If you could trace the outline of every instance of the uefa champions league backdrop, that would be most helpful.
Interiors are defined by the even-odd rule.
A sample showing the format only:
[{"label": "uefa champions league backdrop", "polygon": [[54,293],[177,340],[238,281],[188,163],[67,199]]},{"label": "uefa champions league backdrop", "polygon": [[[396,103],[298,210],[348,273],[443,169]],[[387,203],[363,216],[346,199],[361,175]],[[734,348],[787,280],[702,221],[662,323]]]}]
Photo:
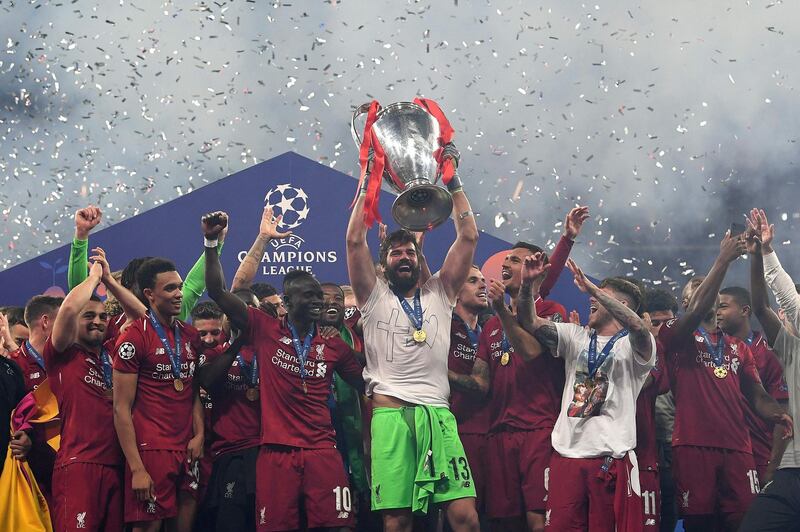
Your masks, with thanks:
[{"label": "uefa champions league backdrop", "polygon": [[[357,183],[354,178],[296,154],[289,152],[198,189],[182,197],[90,235],[89,248],[100,246],[106,250],[112,270],[122,269],[132,258],[143,256],[165,256],[175,261],[180,272],[185,275],[203,251],[203,239],[200,229],[200,217],[209,211],[224,210],[230,214],[230,227],[221,256],[226,278],[229,282],[257,235],[262,211],[265,204],[272,206],[276,214],[283,214],[282,231],[291,230],[293,235],[268,243],[255,281],[269,282],[279,289],[282,277],[289,270],[302,269],[312,272],[319,280],[348,284],[345,248],[345,232]],[[33,294],[46,293],[62,296],[67,288],[67,267],[70,248],[66,245],[0,273],[1,300],[6,304],[23,305]],[[500,259],[512,244],[481,232],[475,259],[488,277],[499,278]],[[449,221],[427,234],[425,241],[426,258],[434,271],[439,268],[455,236],[453,222]],[[585,316],[587,309],[586,299],[573,287],[570,273],[565,271],[551,297],[562,303],[568,310],[577,309]],[[385,191],[381,193],[380,205],[383,221],[392,229],[396,228],[389,211],[395,195]],[[369,246],[377,258],[377,226],[369,234]],[[466,190],[470,191],[470,178],[468,170],[464,176]]]}]

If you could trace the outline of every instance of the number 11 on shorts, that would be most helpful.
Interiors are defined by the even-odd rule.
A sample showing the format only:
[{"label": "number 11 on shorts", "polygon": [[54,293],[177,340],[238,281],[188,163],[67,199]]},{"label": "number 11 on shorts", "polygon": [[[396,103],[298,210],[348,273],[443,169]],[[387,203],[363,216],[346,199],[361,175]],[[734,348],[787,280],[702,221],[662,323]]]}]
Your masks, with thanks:
[{"label": "number 11 on shorts", "polygon": [[334,492],[336,501],[336,511],[341,511],[350,512],[352,506],[351,495],[349,487],[345,486],[346,487],[336,486],[332,491]]}]

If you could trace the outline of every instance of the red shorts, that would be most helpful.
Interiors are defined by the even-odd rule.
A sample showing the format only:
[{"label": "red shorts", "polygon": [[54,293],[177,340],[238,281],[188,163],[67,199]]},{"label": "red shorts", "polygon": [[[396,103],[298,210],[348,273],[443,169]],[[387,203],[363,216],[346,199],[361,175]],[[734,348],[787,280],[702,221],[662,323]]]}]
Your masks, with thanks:
[{"label": "red shorts", "polygon": [[758,477],[752,455],[748,453],[717,448],[686,446],[673,447],[673,473],[676,485],[676,498],[680,514],[684,516],[717,514],[744,514],[754,497],[760,491]]},{"label": "red shorts", "polygon": [[196,499],[201,505],[204,500],[213,468],[213,460],[210,449],[205,449],[203,457],[198,462],[198,485]]},{"label": "red shorts", "polygon": [[499,519],[524,515],[528,511],[544,511],[547,499],[547,488],[550,459],[553,453],[551,445],[551,429],[541,429],[529,431],[507,431],[490,434],[488,438],[488,478],[487,485],[492,487],[486,493],[487,514],[490,518]]},{"label": "red shorts", "polygon": [[659,476],[658,470],[639,470],[639,477],[644,518],[642,531],[656,531],[660,530],[660,510],[661,502]]},{"label": "red shorts", "polygon": [[186,451],[150,450],[140,451],[140,456],[145,469],[154,483],[155,501],[138,501],[132,489],[132,475],[128,466],[125,467],[124,508],[124,518],[126,523],[143,522],[165,519],[177,516],[178,512],[178,491],[185,491],[195,498],[198,487],[198,462],[189,465]]},{"label": "red shorts", "polygon": [[554,452],[551,461],[549,479],[549,490],[545,525],[548,529],[560,532],[574,531],[611,532],[622,530],[635,532],[643,528],[642,499],[631,489],[632,475],[632,466],[629,458],[615,459],[601,457],[585,459],[563,457]]},{"label": "red shorts", "polygon": [[479,513],[483,513],[483,505],[485,505],[485,499],[486,485],[488,470],[488,436],[485,434],[459,434],[471,472],[477,496],[476,503]]},{"label": "red shorts", "polygon": [[267,445],[261,447],[256,464],[256,523],[258,532],[293,530],[300,528],[300,501],[304,502],[308,528],[323,527],[346,527],[354,525],[353,495],[350,490],[348,479],[339,451],[335,448],[325,449],[304,449],[292,447]]},{"label": "red shorts", "polygon": [[117,532],[123,529],[123,471],[122,466],[117,467],[87,463],[72,463],[54,468],[52,479],[53,498],[52,517],[55,531],[91,530]]}]

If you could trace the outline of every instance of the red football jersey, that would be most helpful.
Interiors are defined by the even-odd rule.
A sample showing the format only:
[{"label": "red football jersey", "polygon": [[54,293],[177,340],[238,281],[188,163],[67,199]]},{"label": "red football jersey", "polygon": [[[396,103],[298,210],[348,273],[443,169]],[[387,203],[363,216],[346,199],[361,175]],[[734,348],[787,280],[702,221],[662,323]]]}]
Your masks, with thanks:
[{"label": "red football jersey", "polygon": [[509,348],[507,362],[504,366],[503,331],[499,318],[495,316],[487,321],[480,336],[478,357],[486,361],[490,368],[491,380],[490,415],[492,432],[508,429],[529,430],[553,427],[559,414],[565,378],[564,360],[545,353],[531,361],[527,362],[514,352],[513,346]]},{"label": "red football jersey", "polygon": [[[175,389],[171,361],[149,318],[144,316],[133,323],[117,338],[114,361],[114,369],[123,373],[138,373],[136,396],[132,409],[132,414],[138,447],[147,450],[184,450],[193,435],[192,422],[192,413],[195,394],[192,384],[194,372],[202,349],[196,328],[175,319],[176,327],[180,328],[181,344],[181,365],[180,372],[183,388],[180,392]],[[171,327],[163,327],[170,346],[175,349],[175,339]]]},{"label": "red football jersey", "polygon": [[[761,383],[751,352],[743,341],[724,335],[724,355],[723,366],[728,374],[723,378],[716,378],[712,354],[698,330],[685,337],[679,337],[674,334],[677,320],[673,319],[664,324],[659,333],[659,341],[663,344],[676,407],[673,437],[673,446],[688,445],[728,449],[751,453],[751,444],[745,420],[745,400],[741,392],[741,380],[746,378]],[[721,331],[708,332],[711,343],[715,346]]]},{"label": "red football jersey", "polygon": [[119,336],[121,327],[125,324],[127,319],[125,313],[118,315],[109,317],[107,321],[106,326],[105,341],[111,341],[115,342],[117,337]]},{"label": "red football jersey", "polygon": [[29,351],[26,341],[19,348],[9,354],[10,359],[14,361],[19,366],[22,371],[25,384],[26,394],[36,389],[47,377],[46,369],[39,365],[34,357]]},{"label": "red football jersey", "polygon": [[[761,380],[766,391],[777,401],[788,401],[788,387],[784,378],[783,369],[777,357],[767,344],[766,340],[760,332],[755,332],[752,341],[749,345]],[[750,433],[753,453],[756,465],[768,464],[771,455],[773,426],[767,423],[756,414],[748,403],[746,411],[748,426]]]},{"label": "red football jersey", "polygon": [[327,402],[331,391],[331,385],[334,371],[338,372],[343,379],[358,389],[363,389],[362,369],[350,349],[338,336],[324,340],[318,334],[313,338],[305,365],[307,393],[304,393],[299,360],[292,342],[292,334],[284,319],[278,320],[252,307],[249,312],[249,325],[243,341],[253,346],[258,358],[260,385],[262,444],[274,444],[305,448],[335,448],[335,435]]},{"label": "red football jersey", "polygon": [[[228,370],[225,380],[218,383],[209,391],[213,406],[210,410],[211,414],[211,452],[215,458],[222,454],[241,450],[259,445],[261,436],[260,427],[260,404],[258,398],[252,402],[246,396],[252,377],[251,369],[255,350],[250,346],[245,346],[239,351],[248,371],[244,373],[237,356]],[[205,354],[205,361],[207,362],[222,354],[228,347],[227,343],[219,348]],[[254,387],[258,389],[257,382]]]},{"label": "red football jersey", "polygon": [[665,367],[663,352],[659,343],[657,343],[657,351],[656,366],[651,370],[652,382],[644,387],[639,394],[636,405],[636,422],[637,438],[635,450],[640,470],[647,470],[656,471],[658,467],[658,458],[655,423],[655,403],[657,396],[669,391],[669,381]]},{"label": "red football jersey", "polygon": [[[458,432],[464,434],[487,434],[489,426],[489,411],[487,398],[479,398],[472,394],[454,389],[451,384],[450,408],[458,423]],[[448,369],[456,373],[467,375],[471,374],[477,354],[477,348],[473,346],[466,327],[463,321],[454,317],[451,325],[450,350],[448,356]]]},{"label": "red football jersey", "polygon": [[[74,463],[88,463],[114,466],[123,464],[123,457],[114,427],[112,398],[104,380],[103,362],[99,356],[75,343],[60,354],[48,339],[43,351],[46,366],[49,370],[51,390],[57,398],[61,428],[60,446],[56,459],[56,466]],[[113,343],[104,347],[110,349],[109,356],[113,358]]]}]

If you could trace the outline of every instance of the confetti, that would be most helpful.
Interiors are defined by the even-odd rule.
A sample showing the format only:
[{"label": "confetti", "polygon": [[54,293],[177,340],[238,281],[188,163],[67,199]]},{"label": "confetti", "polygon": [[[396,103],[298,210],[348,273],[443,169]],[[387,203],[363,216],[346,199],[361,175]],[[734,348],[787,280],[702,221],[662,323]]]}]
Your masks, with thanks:
[{"label": "confetti", "polygon": [[[688,3],[631,6],[566,4],[549,6],[452,3],[381,3],[328,2],[309,8],[298,3],[221,2],[152,6],[121,2],[104,4],[101,17],[94,9],[75,2],[16,2],[0,8],[8,31],[0,47],[0,106],[0,268],[6,268],[69,241],[74,209],[92,202],[106,206],[107,224],[125,219],[290,149],[349,174],[358,174],[357,150],[349,139],[348,122],[352,108],[375,97],[384,104],[425,96],[439,101],[456,130],[455,140],[462,154],[460,171],[481,229],[507,240],[521,239],[552,248],[566,213],[575,204],[589,204],[592,214],[572,254],[590,274],[634,276],[677,290],[688,275],[707,270],[717,250],[715,238],[753,205],[772,212],[781,243],[800,228],[796,175],[798,134],[792,118],[799,75],[794,49],[784,32],[786,21],[800,19],[800,6],[787,2],[741,6],[713,16]],[[800,269],[800,252],[781,246],[781,260]],[[746,283],[746,274],[732,266],[730,280]]]}]

